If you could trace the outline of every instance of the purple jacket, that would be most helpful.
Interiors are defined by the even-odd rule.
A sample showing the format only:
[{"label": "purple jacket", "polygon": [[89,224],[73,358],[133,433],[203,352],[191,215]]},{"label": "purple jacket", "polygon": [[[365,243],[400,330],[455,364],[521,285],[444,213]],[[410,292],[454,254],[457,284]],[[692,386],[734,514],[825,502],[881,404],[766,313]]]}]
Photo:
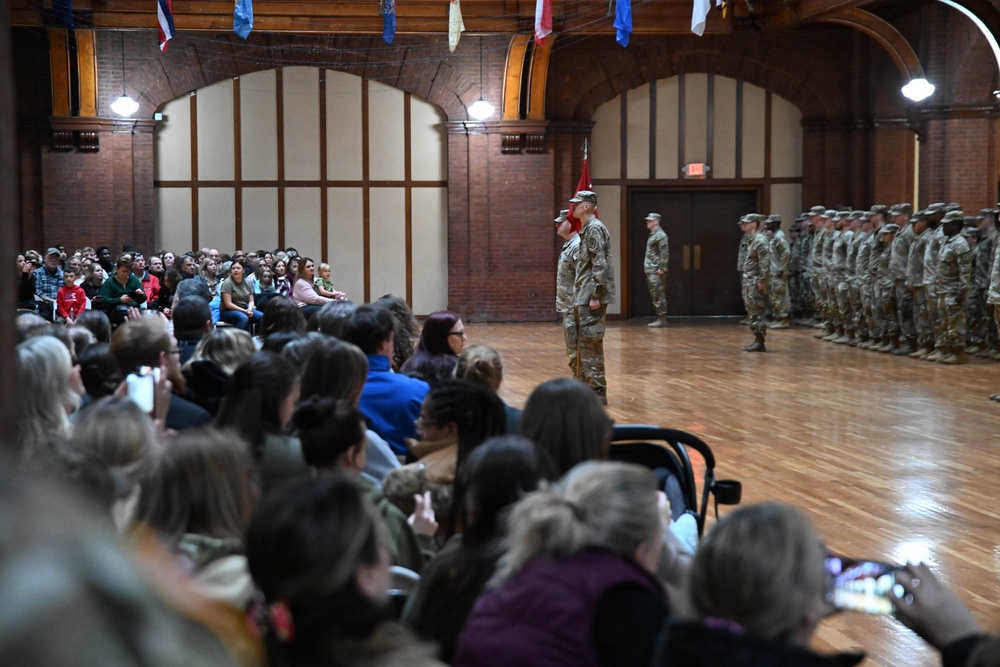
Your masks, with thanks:
[{"label": "purple jacket", "polygon": [[484,593],[478,600],[460,636],[452,665],[467,667],[493,665],[530,665],[534,667],[595,667],[599,665],[592,634],[592,622],[600,599],[605,592],[618,584],[637,583],[664,599],[664,590],[658,581],[638,563],[603,551],[585,551],[561,560],[541,558],[531,562],[520,572],[495,589]]}]

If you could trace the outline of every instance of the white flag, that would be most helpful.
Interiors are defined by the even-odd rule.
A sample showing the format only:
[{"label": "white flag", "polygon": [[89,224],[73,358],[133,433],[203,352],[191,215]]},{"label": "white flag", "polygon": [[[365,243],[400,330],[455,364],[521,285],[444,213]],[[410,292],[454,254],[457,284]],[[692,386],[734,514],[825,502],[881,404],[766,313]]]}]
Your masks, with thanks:
[{"label": "white flag", "polygon": [[449,33],[448,37],[449,49],[453,53],[460,42],[461,33],[465,31],[459,0],[450,0],[449,19]]},{"label": "white flag", "polygon": [[711,7],[711,0],[693,0],[693,5],[691,31],[702,37],[705,29],[707,17]]}]

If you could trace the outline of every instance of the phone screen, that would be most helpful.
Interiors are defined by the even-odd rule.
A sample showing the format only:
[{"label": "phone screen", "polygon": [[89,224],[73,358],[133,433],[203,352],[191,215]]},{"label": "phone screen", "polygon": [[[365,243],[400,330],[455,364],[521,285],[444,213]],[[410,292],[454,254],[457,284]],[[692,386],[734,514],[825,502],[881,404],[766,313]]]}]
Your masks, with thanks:
[{"label": "phone screen", "polygon": [[[826,561],[826,568],[833,581],[829,597],[836,609],[858,611],[881,614],[891,614],[894,608],[888,594],[897,586],[895,574],[899,567],[888,563],[835,556],[827,556]],[[902,593],[902,587],[894,589],[898,595]]]},{"label": "phone screen", "polygon": [[155,397],[155,384],[159,375],[159,369],[142,368],[138,374],[129,374],[126,379],[128,397],[143,411],[148,413],[152,413],[154,409]]}]

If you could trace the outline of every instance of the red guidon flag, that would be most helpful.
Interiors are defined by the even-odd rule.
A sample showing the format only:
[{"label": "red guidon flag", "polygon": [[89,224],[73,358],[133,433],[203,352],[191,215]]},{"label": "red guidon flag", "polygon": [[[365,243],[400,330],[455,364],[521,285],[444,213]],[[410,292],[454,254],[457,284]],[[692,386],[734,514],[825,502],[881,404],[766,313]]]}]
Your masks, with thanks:
[{"label": "red guidon flag", "polygon": [[552,7],[551,0],[536,0],[535,29],[534,37],[535,43],[539,46],[543,46],[545,42],[545,38],[552,32]]},{"label": "red guidon flag", "polygon": [[[577,192],[582,191],[592,191],[592,185],[589,170],[588,157],[584,157],[583,162],[581,176],[573,195]],[[568,218],[571,224],[573,231],[579,232],[582,226],[582,221],[574,216],[574,207],[571,203]],[[597,216],[598,214],[595,206],[594,215]]]}]

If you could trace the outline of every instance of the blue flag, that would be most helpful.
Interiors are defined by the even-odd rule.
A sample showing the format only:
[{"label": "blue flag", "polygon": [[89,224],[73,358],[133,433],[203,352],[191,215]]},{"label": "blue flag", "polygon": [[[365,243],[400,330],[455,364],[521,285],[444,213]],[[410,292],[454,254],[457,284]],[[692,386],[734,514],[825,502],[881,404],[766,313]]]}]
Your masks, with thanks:
[{"label": "blue flag", "polygon": [[253,27],[253,15],[252,0],[235,0],[234,19],[234,24],[233,29],[236,34],[243,39],[246,40],[250,33]]},{"label": "blue flag", "polygon": [[72,0],[53,0],[52,5],[52,13],[53,17],[57,23],[65,27],[74,28],[74,21],[72,4]]},{"label": "blue flag", "polygon": [[620,46],[627,47],[633,30],[631,0],[616,0],[616,14],[614,24],[616,31],[616,40]]},{"label": "blue flag", "polygon": [[383,30],[382,37],[384,42],[391,45],[394,39],[396,27],[396,11],[395,0],[382,0],[380,10],[383,16]]}]

